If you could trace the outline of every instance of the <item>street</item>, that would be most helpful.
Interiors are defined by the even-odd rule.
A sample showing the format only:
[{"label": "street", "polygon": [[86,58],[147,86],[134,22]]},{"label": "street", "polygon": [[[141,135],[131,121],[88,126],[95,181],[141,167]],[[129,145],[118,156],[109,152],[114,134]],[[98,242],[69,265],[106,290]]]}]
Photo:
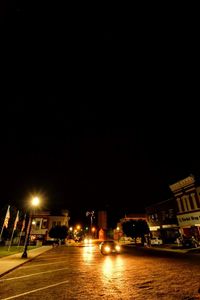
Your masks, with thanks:
[{"label": "street", "polygon": [[154,253],[146,253],[132,249],[125,250],[122,254],[106,256],[101,255],[98,246],[96,245],[90,247],[86,247],[61,246],[54,248],[6,275],[0,278],[0,299],[96,299],[145,299],[149,300],[162,299],[197,299],[200,282],[200,271],[199,267],[200,255],[192,258],[186,256],[180,257],[175,257],[168,255],[157,255]]}]

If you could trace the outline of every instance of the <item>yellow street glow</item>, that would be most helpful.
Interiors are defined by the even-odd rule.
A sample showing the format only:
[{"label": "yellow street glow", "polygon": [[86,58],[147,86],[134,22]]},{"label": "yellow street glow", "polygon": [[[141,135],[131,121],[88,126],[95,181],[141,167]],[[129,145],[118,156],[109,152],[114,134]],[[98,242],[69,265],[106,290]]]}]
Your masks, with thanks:
[{"label": "yellow street glow", "polygon": [[38,197],[34,197],[32,200],[32,205],[34,206],[38,206],[39,202],[40,202]]},{"label": "yellow street glow", "polygon": [[120,246],[118,244],[116,247],[117,252],[118,251],[120,251]]}]

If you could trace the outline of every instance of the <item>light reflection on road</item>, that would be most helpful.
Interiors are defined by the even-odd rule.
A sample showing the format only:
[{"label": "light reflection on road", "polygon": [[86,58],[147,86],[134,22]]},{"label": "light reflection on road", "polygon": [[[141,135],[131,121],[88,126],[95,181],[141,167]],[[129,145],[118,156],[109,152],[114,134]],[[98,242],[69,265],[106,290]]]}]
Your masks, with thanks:
[{"label": "light reflection on road", "polygon": [[105,259],[102,270],[103,271],[103,275],[105,275],[107,277],[111,277],[113,269],[113,263],[110,257],[105,257]]},{"label": "light reflection on road", "polygon": [[122,257],[118,256],[106,256],[102,268],[103,275],[110,278],[114,275],[118,275],[122,273],[124,268],[124,261]]},{"label": "light reflection on road", "polygon": [[83,248],[83,256],[84,262],[88,262],[92,260],[93,258],[93,252],[94,248],[91,244],[90,246],[87,246]]},{"label": "light reflection on road", "polygon": [[105,291],[109,290],[110,291],[114,291],[120,294],[123,289],[123,273],[125,269],[124,257],[112,255],[110,256],[105,257],[102,267],[102,284],[104,288]]}]

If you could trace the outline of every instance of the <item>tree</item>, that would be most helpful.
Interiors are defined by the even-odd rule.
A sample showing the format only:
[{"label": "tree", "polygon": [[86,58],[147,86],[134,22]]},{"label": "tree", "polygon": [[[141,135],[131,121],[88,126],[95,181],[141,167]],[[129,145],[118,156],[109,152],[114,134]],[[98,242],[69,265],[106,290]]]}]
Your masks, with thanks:
[{"label": "tree", "polygon": [[147,222],[144,220],[130,220],[128,221],[123,223],[122,225],[123,231],[126,235],[127,236],[131,237],[135,239],[138,237],[140,237],[142,239],[142,243],[144,243],[145,239],[145,235],[148,234],[149,234],[149,228]]},{"label": "tree", "polygon": [[59,240],[63,240],[67,237],[68,231],[66,226],[57,226],[59,225],[52,227],[49,232],[49,236],[52,238],[58,239]]}]

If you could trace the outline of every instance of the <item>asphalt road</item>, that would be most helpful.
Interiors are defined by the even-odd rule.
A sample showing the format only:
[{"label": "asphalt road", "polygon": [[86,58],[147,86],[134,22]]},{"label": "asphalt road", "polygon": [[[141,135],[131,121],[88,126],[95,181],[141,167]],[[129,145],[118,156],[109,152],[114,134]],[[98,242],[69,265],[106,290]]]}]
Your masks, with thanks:
[{"label": "asphalt road", "polygon": [[150,300],[161,299],[197,299],[200,282],[200,278],[199,257],[192,258],[187,256],[177,257],[166,255],[150,254],[130,249],[119,255],[103,256],[99,251],[98,246],[88,247],[70,247],[62,246],[53,249],[45,253],[1,278],[0,281],[0,299],[88,299],[146,299]]}]

